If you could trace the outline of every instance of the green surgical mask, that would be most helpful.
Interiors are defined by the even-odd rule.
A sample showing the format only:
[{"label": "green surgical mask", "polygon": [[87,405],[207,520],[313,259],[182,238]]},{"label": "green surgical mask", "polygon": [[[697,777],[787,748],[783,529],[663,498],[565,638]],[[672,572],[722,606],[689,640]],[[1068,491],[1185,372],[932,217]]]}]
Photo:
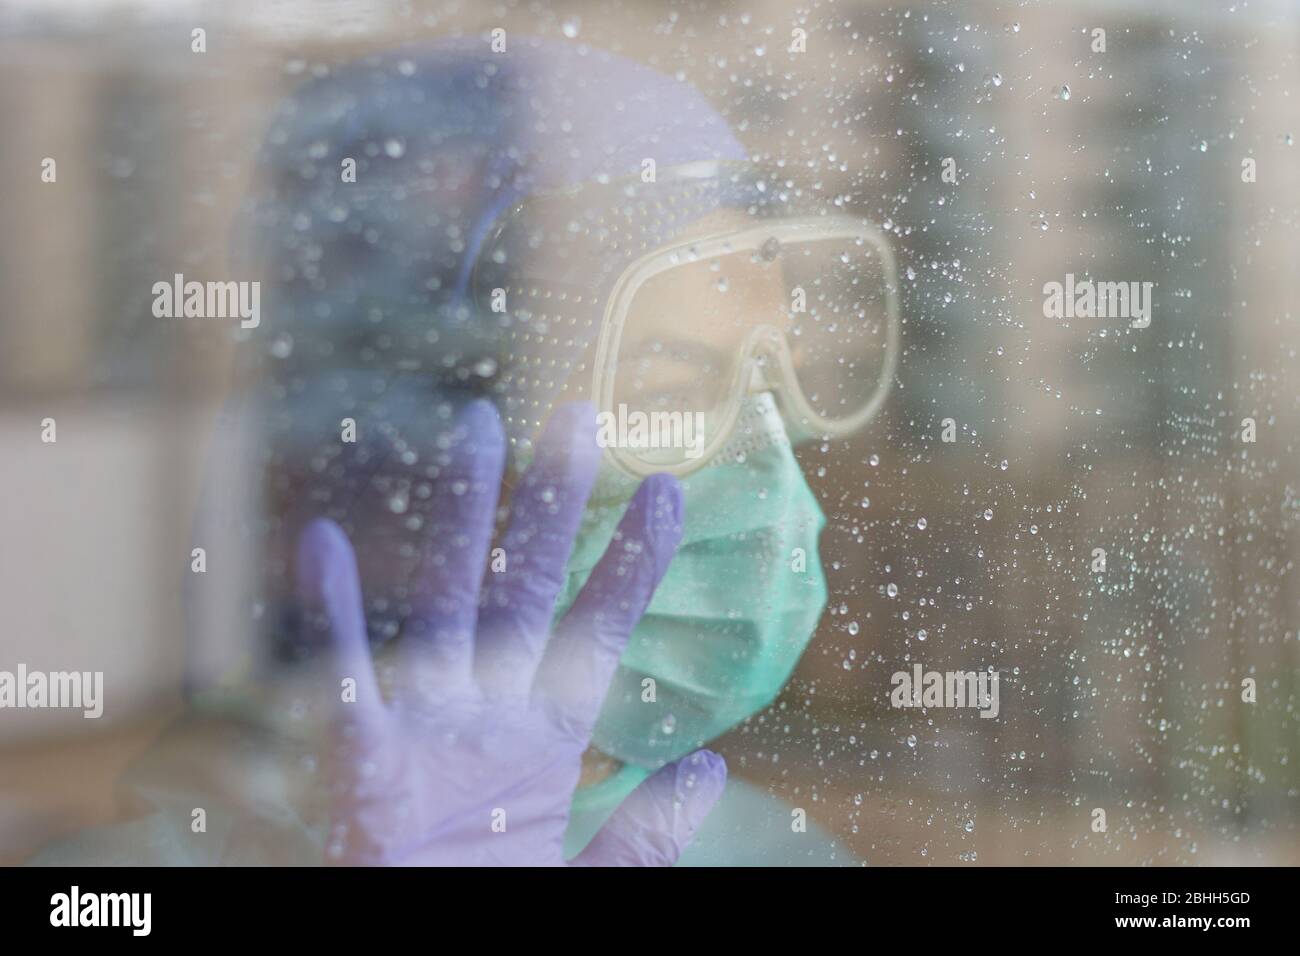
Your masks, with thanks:
[{"label": "green surgical mask", "polygon": [[[811,637],[828,598],[817,546],[825,518],[795,458],[770,392],[749,397],[728,446],[707,466],[683,479],[685,525],[682,543],[622,656],[591,741],[599,750],[626,763],[653,768],[687,754],[770,704],[787,680]],[[607,465],[600,475],[571,558],[557,613],[567,611],[609,542],[637,481]]]}]

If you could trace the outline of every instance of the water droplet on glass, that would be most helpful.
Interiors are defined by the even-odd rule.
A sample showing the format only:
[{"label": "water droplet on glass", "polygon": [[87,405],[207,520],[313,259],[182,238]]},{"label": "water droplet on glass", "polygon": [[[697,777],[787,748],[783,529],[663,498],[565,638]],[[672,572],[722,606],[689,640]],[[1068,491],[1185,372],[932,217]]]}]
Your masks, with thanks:
[{"label": "water droplet on glass", "polygon": [[292,354],[294,343],[293,338],[287,333],[279,333],[271,342],[268,348],[269,352],[274,358],[281,359],[286,359]]}]

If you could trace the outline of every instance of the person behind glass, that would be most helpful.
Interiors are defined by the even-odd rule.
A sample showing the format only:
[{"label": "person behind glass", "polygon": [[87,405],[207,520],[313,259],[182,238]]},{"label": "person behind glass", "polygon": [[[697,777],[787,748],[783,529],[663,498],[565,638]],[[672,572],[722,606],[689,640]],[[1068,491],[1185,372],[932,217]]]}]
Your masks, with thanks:
[{"label": "person behind glass", "polygon": [[[690,85],[613,55],[570,44],[515,38],[504,56],[475,39],[439,41],[368,57],[310,82],[287,99],[273,117],[235,243],[237,259],[264,275],[264,323],[246,342],[249,388],[222,413],[195,534],[236,541],[253,562],[238,604],[261,638],[242,668],[194,668],[189,711],[127,775],[145,809],[128,823],[75,835],[37,860],[137,857],[149,862],[502,864],[855,863],[818,827],[792,828],[790,806],[727,774],[723,758],[701,747],[770,704],[790,675],[827,601],[817,539],[826,520],[793,455],[793,443],[862,429],[884,402],[898,356],[897,292],[889,244],[871,224],[758,169],[721,115]],[[189,839],[189,810],[202,795],[225,826],[218,840]],[[197,612],[187,637],[193,661],[223,637]],[[191,587],[220,590],[218,569]]]}]

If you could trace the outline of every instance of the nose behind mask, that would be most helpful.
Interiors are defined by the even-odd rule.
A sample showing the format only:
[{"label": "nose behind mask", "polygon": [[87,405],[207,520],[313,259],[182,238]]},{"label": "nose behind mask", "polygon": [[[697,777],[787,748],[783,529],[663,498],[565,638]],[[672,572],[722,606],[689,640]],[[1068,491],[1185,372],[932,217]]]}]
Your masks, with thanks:
[{"label": "nose behind mask", "polygon": [[[593,736],[594,746],[628,764],[653,767],[687,754],[768,705],[788,679],[813,632],[828,598],[817,546],[825,518],[797,463],[771,393],[749,397],[730,441],[710,465],[683,479],[685,525],[682,543],[622,656]],[[599,477],[571,559],[557,612],[567,611],[609,542],[636,482],[606,463]]]}]

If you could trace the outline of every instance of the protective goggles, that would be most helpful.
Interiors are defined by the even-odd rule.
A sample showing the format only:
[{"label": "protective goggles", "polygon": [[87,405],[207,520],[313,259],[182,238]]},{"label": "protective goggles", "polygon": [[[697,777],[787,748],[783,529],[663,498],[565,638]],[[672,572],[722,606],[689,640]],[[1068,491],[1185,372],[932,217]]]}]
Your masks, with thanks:
[{"label": "protective goggles", "polygon": [[537,413],[527,390],[558,378],[584,389],[599,410],[602,442],[616,466],[635,477],[665,470],[681,477],[703,466],[730,438],[745,399],[755,392],[772,391],[792,440],[844,436],[861,428],[878,412],[891,386],[898,361],[900,326],[895,260],[884,234],[865,218],[803,208],[744,164],[706,163],[660,171],[650,183],[637,178],[533,197],[501,215],[485,237],[471,283],[479,312],[496,312],[511,348],[505,362],[521,416]]}]

